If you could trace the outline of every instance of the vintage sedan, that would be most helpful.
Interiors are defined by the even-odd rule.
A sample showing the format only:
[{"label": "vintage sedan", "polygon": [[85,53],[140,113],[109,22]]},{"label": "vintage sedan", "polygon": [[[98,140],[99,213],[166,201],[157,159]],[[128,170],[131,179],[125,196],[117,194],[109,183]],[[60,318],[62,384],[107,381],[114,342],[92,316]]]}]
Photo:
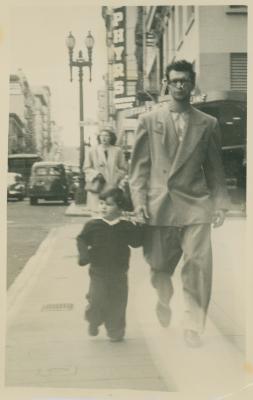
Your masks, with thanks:
[{"label": "vintage sedan", "polygon": [[30,200],[30,205],[37,205],[39,199],[50,201],[54,201],[55,200],[64,202],[64,204],[68,204],[69,191],[66,173],[64,164],[60,162],[48,161],[35,162],[32,167],[31,174],[28,187],[28,196]]}]

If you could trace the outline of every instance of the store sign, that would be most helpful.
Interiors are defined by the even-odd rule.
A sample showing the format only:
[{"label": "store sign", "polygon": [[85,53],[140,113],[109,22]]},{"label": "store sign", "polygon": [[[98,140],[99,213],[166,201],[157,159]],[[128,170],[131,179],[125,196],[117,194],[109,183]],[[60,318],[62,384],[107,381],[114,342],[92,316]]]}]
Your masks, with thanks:
[{"label": "store sign", "polygon": [[127,113],[126,117],[129,118],[137,117],[141,114],[148,111],[151,111],[155,105],[156,104],[152,101],[148,101],[144,103],[146,104],[138,107],[136,107],[132,108],[127,111]]},{"label": "store sign", "polygon": [[134,104],[133,102],[126,101],[128,102],[116,104],[115,105],[116,110],[123,109],[125,109],[132,108]]},{"label": "store sign", "polygon": [[125,7],[114,8],[113,15],[113,34],[114,56],[113,72],[114,82],[114,88],[115,98],[124,97],[126,94],[126,83],[125,48],[125,41],[126,37],[125,32]]},{"label": "store sign", "polygon": [[118,109],[125,108],[133,106],[133,98],[127,97],[127,87],[126,64],[126,7],[118,7],[113,9],[113,35],[114,57],[113,66],[114,94],[114,98],[115,108]]}]

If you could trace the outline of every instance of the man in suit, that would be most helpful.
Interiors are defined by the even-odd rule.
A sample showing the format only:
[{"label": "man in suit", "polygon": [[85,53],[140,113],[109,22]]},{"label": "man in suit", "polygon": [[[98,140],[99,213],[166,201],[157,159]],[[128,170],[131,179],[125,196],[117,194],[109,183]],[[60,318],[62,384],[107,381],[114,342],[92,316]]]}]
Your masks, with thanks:
[{"label": "man in suit", "polygon": [[217,119],[190,106],[190,96],[195,84],[195,74],[192,64],[184,60],[179,60],[167,66],[166,73],[170,96],[170,101],[161,107],[140,116],[131,160],[130,183],[131,193],[136,212],[147,224],[144,247],[144,255],[151,268],[151,281],[158,294],[158,301],[156,309],[158,319],[163,327],[169,326],[171,316],[170,301],[173,294],[172,275],[183,253],[183,264],[181,273],[185,303],[184,338],[187,345],[194,347],[201,346],[200,336],[203,331],[211,293],[212,273],[212,255],[210,231],[211,223],[215,228],[223,224],[228,204],[228,198],[221,158],[220,132]]}]

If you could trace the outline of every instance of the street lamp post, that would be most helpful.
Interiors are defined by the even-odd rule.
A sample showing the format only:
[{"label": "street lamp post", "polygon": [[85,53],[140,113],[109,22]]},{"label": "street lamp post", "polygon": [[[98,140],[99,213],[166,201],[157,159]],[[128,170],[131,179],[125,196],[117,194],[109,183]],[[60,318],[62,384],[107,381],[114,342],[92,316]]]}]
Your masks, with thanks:
[{"label": "street lamp post", "polygon": [[86,200],[85,191],[84,192],[85,184],[85,177],[84,173],[83,168],[85,157],[84,127],[83,97],[83,67],[89,67],[89,81],[93,80],[91,79],[92,56],[92,51],[94,44],[94,39],[89,30],[87,37],[86,36],[85,43],[88,53],[88,60],[85,60],[83,57],[82,51],[79,51],[78,57],[75,61],[73,58],[73,52],[75,45],[75,39],[71,32],[69,34],[66,40],[66,44],[69,51],[70,80],[72,83],[72,68],[77,67],[79,71],[79,94],[80,116],[80,150],[79,161],[80,177],[79,188],[77,192],[75,200],[77,204],[84,204]]}]

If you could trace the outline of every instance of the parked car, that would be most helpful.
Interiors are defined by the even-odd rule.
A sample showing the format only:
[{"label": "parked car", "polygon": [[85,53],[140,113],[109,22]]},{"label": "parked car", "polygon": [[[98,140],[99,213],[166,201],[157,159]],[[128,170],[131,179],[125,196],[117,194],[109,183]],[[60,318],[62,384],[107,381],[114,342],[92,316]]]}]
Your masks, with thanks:
[{"label": "parked car", "polygon": [[8,172],[7,181],[7,200],[12,199],[23,200],[25,196],[26,191],[26,187],[25,182],[22,175],[14,172]]},{"label": "parked car", "polygon": [[51,162],[43,161],[34,163],[32,167],[31,174],[28,187],[28,195],[30,199],[30,205],[36,205],[39,199],[50,201],[58,200],[64,202],[64,204],[68,204],[69,191],[67,177],[65,169],[64,164],[59,162]]}]

